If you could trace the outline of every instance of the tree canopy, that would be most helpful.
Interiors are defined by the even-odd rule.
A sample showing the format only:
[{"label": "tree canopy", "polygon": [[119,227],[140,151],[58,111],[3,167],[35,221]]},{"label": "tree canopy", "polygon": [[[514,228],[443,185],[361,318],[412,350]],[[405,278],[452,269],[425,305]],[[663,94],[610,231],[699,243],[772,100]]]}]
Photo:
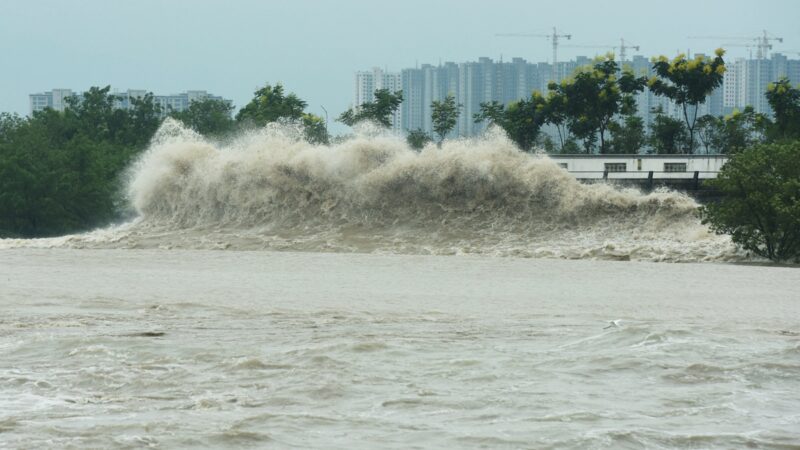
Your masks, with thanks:
[{"label": "tree canopy", "polygon": [[387,128],[391,127],[392,116],[402,103],[403,99],[403,91],[398,91],[392,92],[388,89],[380,89],[375,91],[373,100],[349,109],[342,113],[336,120],[345,124],[345,125],[352,126],[359,122],[370,121]]},{"label": "tree canopy", "polygon": [[701,211],[703,222],[709,224],[712,230],[720,234],[725,233],[730,234],[733,241],[746,250],[772,260],[800,262],[800,141],[759,145],[740,152],[723,166],[718,177],[708,183],[723,194],[722,200],[706,205]]},{"label": "tree canopy", "polygon": [[655,93],[671,100],[681,108],[689,136],[687,149],[689,154],[694,151],[696,122],[698,118],[698,105],[704,103],[711,92],[722,84],[724,74],[726,69],[723,57],[725,52],[721,49],[716,49],[714,58],[698,55],[692,59],[687,59],[683,53],[679,55],[671,61],[664,56],[653,59],[653,69],[657,75],[648,81],[649,88]]},{"label": "tree canopy", "polygon": [[440,137],[438,143],[440,146],[447,134],[455,127],[460,111],[461,105],[457,105],[453,94],[448,94],[444,100],[440,101],[434,100],[431,104],[432,113],[431,114],[434,132]]}]

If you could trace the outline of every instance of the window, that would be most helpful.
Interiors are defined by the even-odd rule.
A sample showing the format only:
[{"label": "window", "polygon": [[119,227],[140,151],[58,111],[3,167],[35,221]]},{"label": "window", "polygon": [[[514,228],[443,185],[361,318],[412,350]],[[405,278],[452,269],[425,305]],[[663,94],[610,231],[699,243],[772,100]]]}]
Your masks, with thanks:
[{"label": "window", "polygon": [[566,163],[557,163],[559,167],[565,170],[569,169],[568,168],[568,164]]},{"label": "window", "polygon": [[605,171],[608,172],[626,172],[626,163],[605,163]]},{"label": "window", "polygon": [[664,163],[664,172],[686,172],[687,164],[685,163]]}]

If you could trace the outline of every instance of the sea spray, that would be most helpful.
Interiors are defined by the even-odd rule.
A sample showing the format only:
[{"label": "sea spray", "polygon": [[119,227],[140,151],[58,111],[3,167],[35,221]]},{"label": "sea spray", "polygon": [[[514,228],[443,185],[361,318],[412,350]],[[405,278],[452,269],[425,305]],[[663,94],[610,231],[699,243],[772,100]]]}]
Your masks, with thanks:
[{"label": "sea spray", "polygon": [[131,247],[264,249],[443,254],[469,253],[499,255],[687,261],[741,259],[727,238],[711,234],[696,218],[697,203],[685,194],[662,189],[648,194],[603,183],[583,185],[545,156],[522,153],[500,133],[490,133],[478,138],[446,141],[441,149],[431,145],[416,153],[401,138],[369,130],[333,146],[311,145],[300,139],[295,131],[278,125],[246,133],[227,142],[212,142],[168,119],[155,136],[151,146],[131,168],[128,195],[139,219],[125,227],[62,239],[58,245]]}]

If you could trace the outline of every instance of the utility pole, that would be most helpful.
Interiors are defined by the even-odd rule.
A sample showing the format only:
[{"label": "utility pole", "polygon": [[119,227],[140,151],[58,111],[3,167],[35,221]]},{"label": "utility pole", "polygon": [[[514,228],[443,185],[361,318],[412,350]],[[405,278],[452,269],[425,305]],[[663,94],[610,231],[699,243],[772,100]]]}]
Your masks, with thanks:
[{"label": "utility pole", "polygon": [[324,106],[320,105],[325,114],[325,125],[326,135],[328,135],[328,112],[326,108]]}]

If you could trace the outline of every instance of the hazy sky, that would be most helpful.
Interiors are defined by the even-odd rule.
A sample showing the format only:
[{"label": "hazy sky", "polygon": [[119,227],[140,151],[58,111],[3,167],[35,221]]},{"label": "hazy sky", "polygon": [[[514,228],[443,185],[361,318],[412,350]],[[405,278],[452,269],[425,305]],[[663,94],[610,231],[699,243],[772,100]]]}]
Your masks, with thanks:
[{"label": "hazy sky", "polygon": [[[764,29],[786,40],[773,49],[800,52],[800,0],[680,0],[660,1],[628,0],[456,0],[333,1],[291,0],[126,0],[0,0],[0,111],[28,114],[28,94],[62,87],[82,90],[94,85],[141,89],[166,94],[201,88],[233,100],[238,108],[245,104],[259,85],[280,82],[309,103],[309,111],[323,116],[321,104],[331,113],[330,122],[353,101],[354,71],[379,66],[395,71],[421,63],[474,60],[481,56],[508,59],[519,56],[535,62],[552,60],[550,43],[544,38],[495,38],[495,32],[547,32],[554,26],[573,35],[570,45],[616,44],[621,37],[641,47],[640,54],[651,56],[657,54],[675,55],[678,51],[709,52],[726,40],[689,40],[688,35],[756,36]],[[564,47],[559,54],[559,60],[605,51]],[[730,56],[746,56],[747,48],[730,48]]]}]

